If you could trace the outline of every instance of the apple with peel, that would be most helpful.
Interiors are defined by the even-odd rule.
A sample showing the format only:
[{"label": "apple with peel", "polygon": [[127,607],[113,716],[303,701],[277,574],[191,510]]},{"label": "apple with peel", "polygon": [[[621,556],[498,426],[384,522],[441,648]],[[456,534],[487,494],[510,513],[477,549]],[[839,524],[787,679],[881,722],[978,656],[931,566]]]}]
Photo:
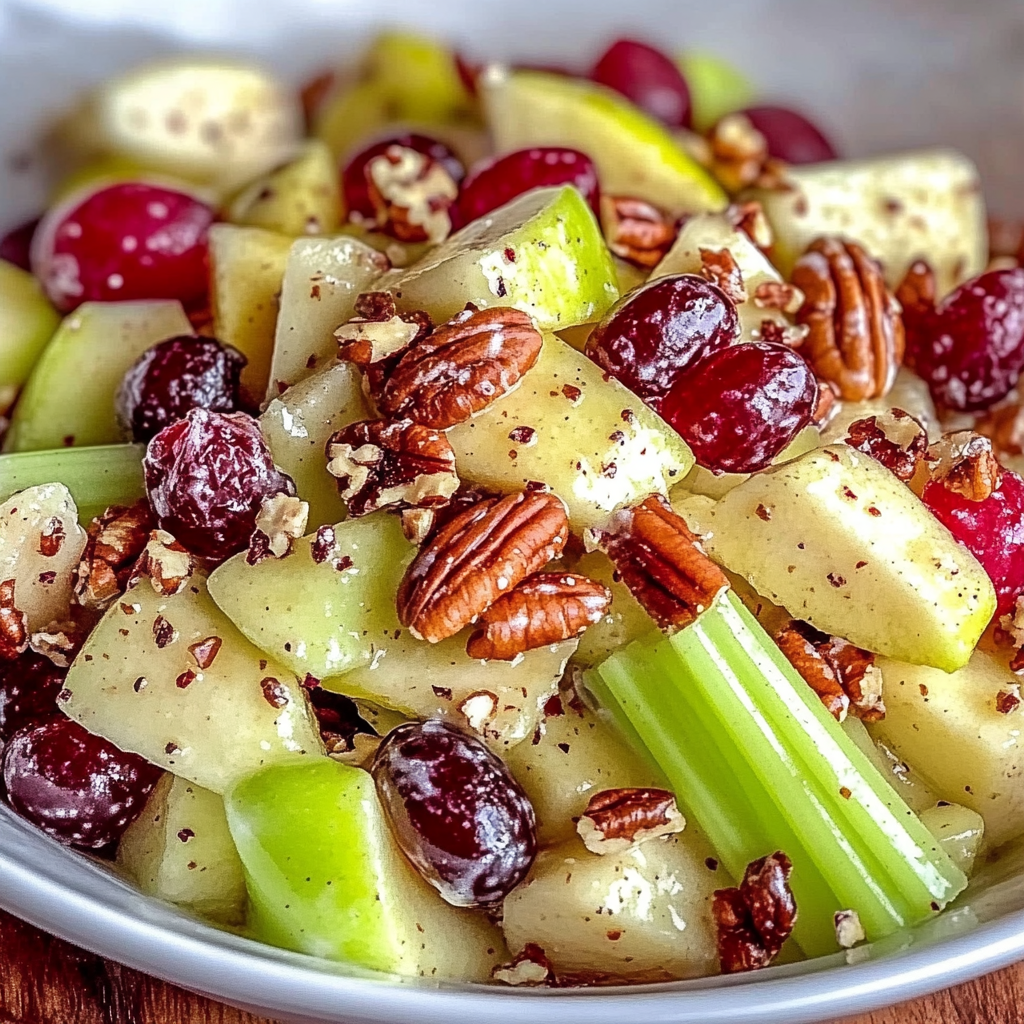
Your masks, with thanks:
[{"label": "apple with peel", "polygon": [[32,274],[0,258],[0,411],[7,412],[28,378],[36,361],[61,321]]}]

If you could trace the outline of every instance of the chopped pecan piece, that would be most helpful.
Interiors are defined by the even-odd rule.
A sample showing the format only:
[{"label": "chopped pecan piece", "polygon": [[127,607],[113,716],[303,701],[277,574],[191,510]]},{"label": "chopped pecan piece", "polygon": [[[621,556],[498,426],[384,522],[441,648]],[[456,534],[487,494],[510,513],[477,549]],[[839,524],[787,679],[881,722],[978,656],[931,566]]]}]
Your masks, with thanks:
[{"label": "chopped pecan piece", "polygon": [[768,966],[781,950],[797,919],[797,906],[788,882],[793,867],[789,859],[782,851],[749,864],[740,887],[718,890],[714,894],[713,915],[718,927],[718,953],[723,974],[759,969]]},{"label": "chopped pecan piece", "polygon": [[339,492],[351,516],[358,517],[385,507],[428,508],[446,504],[459,486],[454,452],[445,434],[437,430],[406,420],[391,422],[384,420],[370,420],[354,423],[333,434],[327,444],[328,472],[337,478]]},{"label": "chopped pecan piece", "polygon": [[512,661],[526,651],[553,644],[580,635],[587,627],[601,621],[611,601],[611,593],[604,585],[577,574],[550,572],[534,574],[504,594],[480,616],[478,628],[467,641],[467,653],[472,659]]},{"label": "chopped pecan piece", "polygon": [[765,171],[769,163],[768,141],[741,112],[725,115],[714,127],[709,138],[712,170],[715,176],[728,192],[737,192],[756,183]]},{"label": "chopped pecan piece", "polygon": [[525,492],[498,498],[485,499],[466,509],[437,531],[409,567],[398,589],[397,606],[400,623],[433,644],[457,633],[490,607],[499,597],[561,553],[569,536],[568,517],[562,500],[549,493]]},{"label": "chopped pecan piece", "polygon": [[1024,595],[1017,595],[1012,611],[1000,617],[999,624],[1014,647],[1024,647]]},{"label": "chopped pecan piece", "polygon": [[834,925],[837,943],[841,948],[848,949],[865,940],[867,936],[865,930],[857,912],[853,910],[845,910],[834,913]]},{"label": "chopped pecan piece", "polygon": [[725,212],[733,227],[747,236],[754,245],[763,250],[769,250],[774,241],[771,227],[764,213],[761,203],[755,200],[750,200],[731,204]]},{"label": "chopped pecan piece", "polygon": [[617,256],[641,268],[651,269],[659,263],[675,241],[678,229],[677,223],[667,218],[654,206],[642,200],[626,197],[602,196],[601,203],[602,222],[608,247]]},{"label": "chopped pecan piece", "polygon": [[928,457],[931,464],[931,480],[942,484],[946,489],[976,502],[984,501],[999,487],[1002,470],[993,452],[991,441],[986,437],[967,430],[947,434],[929,448]]},{"label": "chopped pecan piece", "polygon": [[627,587],[661,629],[685,627],[710,606],[719,594],[729,586],[727,576],[705,554],[697,538],[660,495],[652,495],[639,504],[616,515],[611,531],[596,533],[597,543],[610,558]]},{"label": "chopped pecan piece", "polygon": [[674,794],[666,790],[649,788],[621,788],[601,791],[591,797],[586,809],[577,824],[577,831],[587,849],[599,855],[617,854],[650,839],[683,831],[686,823],[677,806]]},{"label": "chopped pecan piece", "polygon": [[896,297],[902,307],[907,323],[918,322],[923,317],[934,311],[937,297],[935,273],[925,260],[917,260],[911,264],[896,290]]},{"label": "chopped pecan piece", "polygon": [[112,506],[91,522],[87,528],[88,539],[77,571],[76,598],[81,606],[103,612],[124,589],[133,572],[133,566],[143,551],[156,524],[147,502],[141,501],[130,507]]},{"label": "chopped pecan piece", "polygon": [[181,592],[194,571],[194,561],[188,551],[170,534],[157,528],[151,532],[144,548],[132,570],[129,586],[142,577],[148,578],[156,593],[169,597]]},{"label": "chopped pecan piece", "polygon": [[51,517],[45,525],[40,535],[38,550],[45,557],[55,557],[62,549],[65,538],[65,533],[62,521],[56,517]]},{"label": "chopped pecan piece", "polygon": [[887,468],[902,481],[909,482],[914,476],[918,466],[925,457],[928,450],[928,440],[926,432],[920,422],[901,409],[893,408],[886,414],[855,420],[847,429],[846,444],[869,456]]},{"label": "chopped pecan piece", "polygon": [[818,397],[811,418],[812,424],[821,430],[827,425],[839,410],[838,399],[831,385],[818,380]]},{"label": "chopped pecan piece", "polygon": [[810,330],[802,351],[820,378],[834,385],[841,398],[852,402],[882,396],[890,389],[903,359],[905,345],[904,330],[899,305],[886,286],[880,267],[855,243],[829,237],[816,240],[797,262],[792,275],[793,283],[804,293],[805,301],[795,318]]},{"label": "chopped pecan piece", "polygon": [[246,560],[251,566],[269,557],[283,558],[291,553],[293,542],[304,535],[308,519],[309,505],[295,496],[281,493],[263,499],[255,523],[255,529],[251,537]]},{"label": "chopped pecan piece", "polygon": [[497,966],[492,971],[492,979],[511,986],[549,986],[555,983],[555,975],[550,961],[542,948],[530,942],[514,958],[510,964]]},{"label": "chopped pecan piece", "polygon": [[699,248],[701,263],[701,276],[718,287],[736,305],[746,302],[748,297],[741,270],[729,249],[717,249]]},{"label": "chopped pecan piece", "polygon": [[809,329],[803,325],[795,325],[779,322],[779,320],[766,318],[761,322],[754,339],[773,343],[782,344],[798,350],[804,343],[809,333]]},{"label": "chopped pecan piece", "polygon": [[27,649],[29,639],[26,616],[15,604],[15,579],[10,579],[0,583],[0,660],[14,660]]},{"label": "chopped pecan piece", "polygon": [[470,307],[416,343],[403,357],[386,382],[377,404],[383,413],[393,418],[407,418],[441,431],[464,421],[510,391],[536,362],[542,346],[542,336],[527,314],[507,306],[480,310]]},{"label": "chopped pecan piece", "polygon": [[753,303],[757,308],[777,311],[790,314],[795,314],[803,304],[804,297],[800,291],[791,284],[779,281],[766,280],[758,284],[754,291],[752,298]]},{"label": "chopped pecan piece", "polygon": [[[833,666],[827,661],[815,642],[806,635],[811,630],[804,623],[794,622],[777,633],[774,639],[785,657],[818,696],[828,712],[839,722],[844,721],[848,714],[850,703],[849,697],[843,689]],[[814,629],[813,635],[825,637]]]},{"label": "chopped pecan piece", "polygon": [[440,243],[450,234],[452,224],[449,209],[458,195],[458,185],[442,163],[416,150],[398,145],[390,145],[384,153],[372,159],[366,167],[368,193],[376,214],[376,225],[402,241]]}]

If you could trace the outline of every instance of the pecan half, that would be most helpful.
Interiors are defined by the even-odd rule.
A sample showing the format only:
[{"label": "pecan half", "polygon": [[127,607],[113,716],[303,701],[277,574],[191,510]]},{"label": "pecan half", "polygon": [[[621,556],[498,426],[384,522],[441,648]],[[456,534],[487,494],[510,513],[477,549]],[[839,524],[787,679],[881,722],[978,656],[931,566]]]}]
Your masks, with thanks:
[{"label": "pecan half", "polygon": [[144,548],[132,570],[128,586],[143,577],[148,578],[156,593],[169,597],[181,592],[194,571],[194,561],[188,551],[170,534],[157,528],[151,532]]},{"label": "pecan half", "polygon": [[304,535],[308,520],[309,508],[308,503],[293,495],[281,493],[263,499],[255,521],[255,528],[251,537],[246,562],[252,566],[269,557],[283,558],[291,553],[293,542]]},{"label": "pecan half", "polygon": [[940,483],[947,489],[975,502],[985,501],[999,486],[1002,470],[993,452],[991,441],[986,437],[966,430],[946,434],[928,449],[928,458],[932,464],[930,473],[931,481]]},{"label": "pecan half", "polygon": [[141,501],[130,507],[111,506],[101,515],[93,519],[87,528],[88,539],[77,571],[76,600],[84,607],[99,611],[105,610],[125,588],[133,570],[134,563],[142,553],[156,524],[147,502]]},{"label": "pecan half", "polygon": [[504,594],[480,617],[479,626],[467,641],[467,653],[471,658],[483,660],[513,660],[526,651],[553,644],[578,636],[604,616],[611,602],[611,593],[604,585],[579,574],[550,572],[536,574],[524,580],[512,590]]},{"label": "pecan half", "polygon": [[641,268],[651,269],[658,264],[671,247],[678,233],[678,223],[667,218],[654,206],[638,198],[607,196],[601,197],[601,219],[608,247],[617,256]]},{"label": "pecan half", "polygon": [[459,486],[453,449],[444,433],[408,420],[389,422],[385,420],[368,420],[350,424],[332,435],[326,446],[327,471],[337,479],[339,492],[351,516],[358,517],[385,507],[428,508],[446,504]]},{"label": "pecan half", "polygon": [[791,861],[783,852],[777,852],[748,864],[741,886],[715,891],[712,912],[718,928],[718,954],[723,973],[733,973],[763,968],[773,961],[791,933],[797,918],[797,906],[788,882],[792,869]]},{"label": "pecan half", "polygon": [[15,604],[15,579],[10,579],[0,583],[0,660],[14,660],[27,649],[29,638],[26,615]]},{"label": "pecan half", "polygon": [[414,345],[403,357],[386,382],[377,404],[383,413],[393,418],[408,418],[425,426],[443,430],[468,419],[510,391],[535,363],[541,351],[542,336],[526,313],[507,307],[497,307],[481,310],[469,307]]},{"label": "pecan half", "polygon": [[855,420],[847,429],[846,444],[869,456],[887,468],[902,481],[909,482],[914,476],[918,466],[929,451],[927,434],[919,421],[901,409],[893,408],[888,413]]},{"label": "pecan half", "polygon": [[661,629],[685,627],[711,605],[717,596],[729,586],[727,578],[721,569],[711,561],[700,546],[698,537],[690,531],[684,520],[673,511],[662,496],[652,495],[641,503],[616,515],[611,531],[596,533],[597,544],[610,558],[627,587]]},{"label": "pecan half", "polygon": [[677,806],[674,794],[666,790],[649,788],[621,788],[601,791],[591,797],[586,809],[577,823],[577,831],[587,849],[600,855],[621,853],[647,840],[683,831],[686,823]]},{"label": "pecan half", "polygon": [[805,301],[796,316],[797,322],[809,326],[809,335],[801,351],[821,378],[834,385],[841,398],[852,402],[882,396],[890,389],[903,359],[905,345],[904,330],[899,305],[887,287],[880,267],[858,244],[832,237],[815,240],[797,262],[791,280],[804,293]]},{"label": "pecan half", "polygon": [[718,287],[736,305],[747,301],[748,296],[741,271],[730,250],[724,248],[715,250],[700,247],[699,252],[701,263],[701,276]]},{"label": "pecan half", "polygon": [[524,492],[499,498],[484,499],[463,512],[439,529],[410,565],[399,587],[396,604],[401,625],[409,627],[415,635],[434,643],[453,635],[485,611],[502,595],[562,552],[569,535],[568,517],[563,502],[551,493]]},{"label": "pecan half", "polygon": [[449,209],[458,195],[458,185],[442,163],[409,147],[391,145],[380,155],[370,160],[365,170],[369,197],[376,213],[376,226],[405,242],[425,242],[438,243],[449,235],[452,225]]}]

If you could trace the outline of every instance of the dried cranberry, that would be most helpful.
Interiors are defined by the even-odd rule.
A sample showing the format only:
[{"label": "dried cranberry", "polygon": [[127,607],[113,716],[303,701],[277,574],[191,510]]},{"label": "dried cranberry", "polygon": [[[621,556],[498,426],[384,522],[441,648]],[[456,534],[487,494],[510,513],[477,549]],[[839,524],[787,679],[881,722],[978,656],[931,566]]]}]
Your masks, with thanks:
[{"label": "dried cranberry", "polygon": [[663,403],[662,414],[689,444],[699,464],[715,472],[751,473],[766,467],[811,420],[818,394],[817,381],[809,365],[798,353],[782,344],[761,342],[740,344],[714,352],[703,359],[679,379]]},{"label": "dried cranberry", "polygon": [[907,322],[906,363],[928,382],[934,401],[947,408],[961,410],[985,409],[1008,394],[1024,369],[1024,268],[991,271],[961,285],[942,300],[933,312],[918,311]]},{"label": "dried cranberry", "polygon": [[247,360],[240,352],[209,337],[181,336],[163,341],[145,352],[128,371],[122,381],[116,400],[118,417],[136,442],[144,442],[194,408],[204,408],[219,412],[232,412],[240,410],[239,387],[240,374]]},{"label": "dried cranberry", "polygon": [[826,136],[802,114],[789,108],[765,105],[747,108],[742,112],[765,138],[770,156],[791,164],[805,164],[837,160],[837,152]]},{"label": "dried cranberry", "polygon": [[27,725],[47,719],[58,713],[56,698],[62,687],[66,670],[57,667],[47,658],[28,651],[11,661],[0,661],[0,743],[9,739],[13,733]]},{"label": "dried cranberry", "polygon": [[533,806],[500,759],[480,741],[438,721],[403,724],[390,733],[379,748],[372,770],[380,798],[398,843],[413,865],[441,894],[446,901],[457,906],[484,906],[498,903],[525,877],[537,853],[536,824]]},{"label": "dried cranberry", "polygon": [[932,512],[979,561],[993,582],[998,597],[997,616],[1012,611],[1016,597],[1024,592],[1024,481],[1015,473],[1005,470],[1000,475],[998,487],[983,501],[975,501],[937,481],[929,482],[923,491],[922,499]]},{"label": "dried cranberry", "polygon": [[0,239],[0,259],[13,264],[26,271],[31,270],[31,258],[30,254],[33,237],[40,220],[36,218],[11,230]]},{"label": "dried cranberry", "polygon": [[40,829],[65,844],[96,850],[116,841],[143,809],[146,800],[162,771],[136,755],[122,751],[105,740],[86,731],[77,723],[59,714],[47,721],[22,728],[10,738],[3,755],[3,774],[10,802],[15,811]]},{"label": "dried cranberry", "polygon": [[263,499],[282,492],[294,495],[294,482],[276,468],[257,421],[244,413],[226,414],[193,408],[186,417],[165,428],[150,441],[144,459],[147,492],[160,526],[175,536],[192,553],[221,561],[247,546]]},{"label": "dried cranberry", "polygon": [[660,278],[629,293],[614,305],[588,339],[586,354],[655,409],[686,368],[703,355],[732,344],[739,336],[739,323],[735,305],[717,286],[696,275],[677,275]]},{"label": "dried cranberry", "polygon": [[619,39],[610,46],[597,62],[591,74],[593,80],[613,89],[626,97],[642,110],[671,127],[690,127],[692,120],[691,98],[689,88],[677,65],[662,52],[644,43],[627,39]]},{"label": "dried cranberry", "polygon": [[535,147],[514,152],[488,161],[474,169],[465,180],[454,210],[454,225],[459,227],[479,218],[502,206],[523,193],[535,188],[567,184],[575,186],[595,211],[599,213],[600,192],[596,168],[590,158],[577,150],[560,147]]},{"label": "dried cranberry", "polygon": [[342,183],[344,203],[349,215],[355,214],[365,220],[375,220],[377,212],[371,197],[369,185],[368,166],[374,158],[384,155],[390,146],[399,146],[416,151],[442,164],[457,184],[465,177],[465,168],[457,156],[442,142],[421,134],[405,133],[385,138],[363,149],[351,158],[342,173]]},{"label": "dried cranberry", "polygon": [[66,313],[85,301],[123,301],[145,299],[178,299],[185,305],[201,298],[208,288],[207,233],[215,212],[206,204],[182,192],[144,183],[119,183],[94,191],[84,199],[78,197],[44,215],[32,244],[32,266],[54,305]]}]

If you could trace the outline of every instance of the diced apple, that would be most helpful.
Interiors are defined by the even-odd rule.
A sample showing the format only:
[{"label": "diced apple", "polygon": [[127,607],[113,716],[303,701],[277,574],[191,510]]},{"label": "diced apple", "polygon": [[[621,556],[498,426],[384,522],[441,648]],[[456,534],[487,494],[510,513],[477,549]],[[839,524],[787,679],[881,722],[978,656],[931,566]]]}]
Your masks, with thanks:
[{"label": "diced apple", "polygon": [[392,837],[371,776],[361,769],[324,759],[314,764],[271,767],[239,783],[226,797],[228,823],[244,865],[250,902],[249,931],[256,937],[277,946],[382,971],[441,980],[486,981],[504,953],[500,934],[482,913],[450,906],[416,874]]},{"label": "diced apple", "polygon": [[124,433],[115,416],[115,396],[124,374],[142,353],[162,340],[178,335],[191,335],[194,331],[179,302],[158,300],[131,302],[86,302],[63,320],[36,363],[17,404],[4,443],[4,451],[12,452],[113,444],[124,440]]},{"label": "diced apple", "polygon": [[29,376],[36,361],[57,328],[60,319],[33,275],[8,262],[0,260],[0,411],[6,412]]},{"label": "diced apple", "polygon": [[265,764],[322,754],[318,725],[299,684],[285,666],[267,658],[237,631],[209,597],[204,579],[194,575],[181,593],[164,598],[145,577],[111,607],[86,642],[66,676],[63,710],[87,729],[187,780],[218,793]]},{"label": "diced apple", "polygon": [[[884,719],[869,726],[871,734],[914,767],[942,799],[961,804],[982,815],[985,823],[985,848],[994,849],[1024,833],[1024,746],[1020,708],[1004,715],[996,707],[999,691],[1011,692],[1017,681],[1004,660],[983,651],[976,651],[963,669],[950,675],[937,669],[901,663],[887,658],[877,660],[883,676],[883,694],[887,711]],[[894,605],[902,616],[905,609]]]},{"label": "diced apple", "polygon": [[615,271],[600,228],[590,207],[573,187],[536,188],[466,226],[433,249],[418,263],[382,279],[377,286],[389,290],[402,310],[426,310],[437,324],[448,320],[471,302],[481,308],[510,305],[531,315],[539,327],[554,330],[598,320],[618,297]]},{"label": "diced apple", "polygon": [[52,623],[67,620],[78,566],[87,538],[78,521],[78,511],[68,489],[62,483],[49,483],[30,487],[15,494],[0,505],[0,581],[14,581],[14,606],[24,614],[28,632],[43,630]]},{"label": "diced apple", "polygon": [[334,361],[337,345],[334,335],[335,328],[353,317],[355,301],[387,267],[387,261],[375,250],[354,238],[342,236],[328,239],[301,239],[291,244],[281,283],[280,310],[277,317],[268,398],[277,397],[283,388],[294,385]]},{"label": "diced apple", "polygon": [[612,601],[606,615],[597,623],[589,627],[581,638],[573,662],[583,667],[592,667],[603,661],[615,651],[656,628],[650,617],[622,581],[608,557],[601,552],[595,551],[582,556],[574,566],[574,570],[605,585],[612,594]]},{"label": "diced apple", "polygon": [[[557,336],[546,334],[539,359],[517,388],[449,432],[460,477],[501,492],[517,491],[530,481],[543,481],[566,502],[574,530],[604,525],[614,509],[631,504],[654,492],[664,494],[693,467],[693,457],[687,445],[667,424],[623,386]],[[524,427],[530,430],[517,432],[515,441],[509,433]]]},{"label": "diced apple", "polygon": [[308,526],[312,528],[335,522],[344,515],[344,505],[339,496],[336,479],[327,472],[325,450],[328,438],[345,425],[366,418],[370,415],[362,388],[360,372],[351,363],[336,363],[295,385],[270,402],[260,419],[260,426],[277,466],[294,479],[299,497],[309,504]]},{"label": "diced apple", "polygon": [[962,281],[980,274],[987,264],[988,252],[985,206],[977,170],[968,158],[955,151],[938,149],[828,163],[789,167],[782,188],[756,190],[751,194],[761,202],[775,235],[773,260],[787,277],[797,259],[818,236],[839,235],[860,242],[883,266],[887,283],[895,288],[914,259],[926,259],[935,272],[938,296],[943,296]]},{"label": "diced apple", "polygon": [[211,301],[216,337],[238,349],[248,359],[241,376],[243,394],[250,403],[258,406],[267,393],[283,277],[292,241],[290,237],[254,227],[246,227],[230,224],[214,224],[209,231],[209,250],[211,281]]},{"label": "diced apple", "polygon": [[320,562],[315,561],[311,550],[317,534],[311,534],[295,543],[292,553],[284,559],[267,559],[254,566],[247,563],[245,551],[222,564],[210,577],[208,589],[220,608],[251,641],[302,677],[308,673],[321,680],[342,674],[373,660],[382,632],[400,630],[394,603],[400,581],[416,550],[404,537],[398,517],[381,512],[363,518],[340,522],[333,527],[334,541]]},{"label": "diced apple", "polygon": [[873,459],[843,445],[832,445],[756,474],[724,496],[709,513],[710,535],[704,539],[709,553],[717,561],[746,578],[756,590],[827,633],[839,635],[868,650],[952,672],[965,665],[996,607],[993,585],[976,559],[952,537],[907,487]]},{"label": "diced apple", "polygon": [[530,942],[541,946],[556,970],[605,973],[648,980],[695,977],[713,973],[717,970],[716,929],[711,910],[714,890],[732,884],[714,858],[714,851],[691,822],[683,833],[649,841],[622,853],[599,856],[588,851],[577,837],[540,853],[527,880],[504,900],[503,931],[513,954]]},{"label": "diced apple", "polygon": [[984,819],[976,812],[960,804],[940,801],[919,814],[922,821],[953,861],[956,866],[968,876],[972,873],[976,858],[983,845],[985,830]]},{"label": "diced apple", "polygon": [[236,925],[244,922],[246,891],[242,865],[229,832],[222,797],[174,775],[167,773],[160,780],[150,796],[142,813],[126,830],[117,848],[117,864],[129,874],[143,893],[174,903],[199,915],[222,923]]}]

